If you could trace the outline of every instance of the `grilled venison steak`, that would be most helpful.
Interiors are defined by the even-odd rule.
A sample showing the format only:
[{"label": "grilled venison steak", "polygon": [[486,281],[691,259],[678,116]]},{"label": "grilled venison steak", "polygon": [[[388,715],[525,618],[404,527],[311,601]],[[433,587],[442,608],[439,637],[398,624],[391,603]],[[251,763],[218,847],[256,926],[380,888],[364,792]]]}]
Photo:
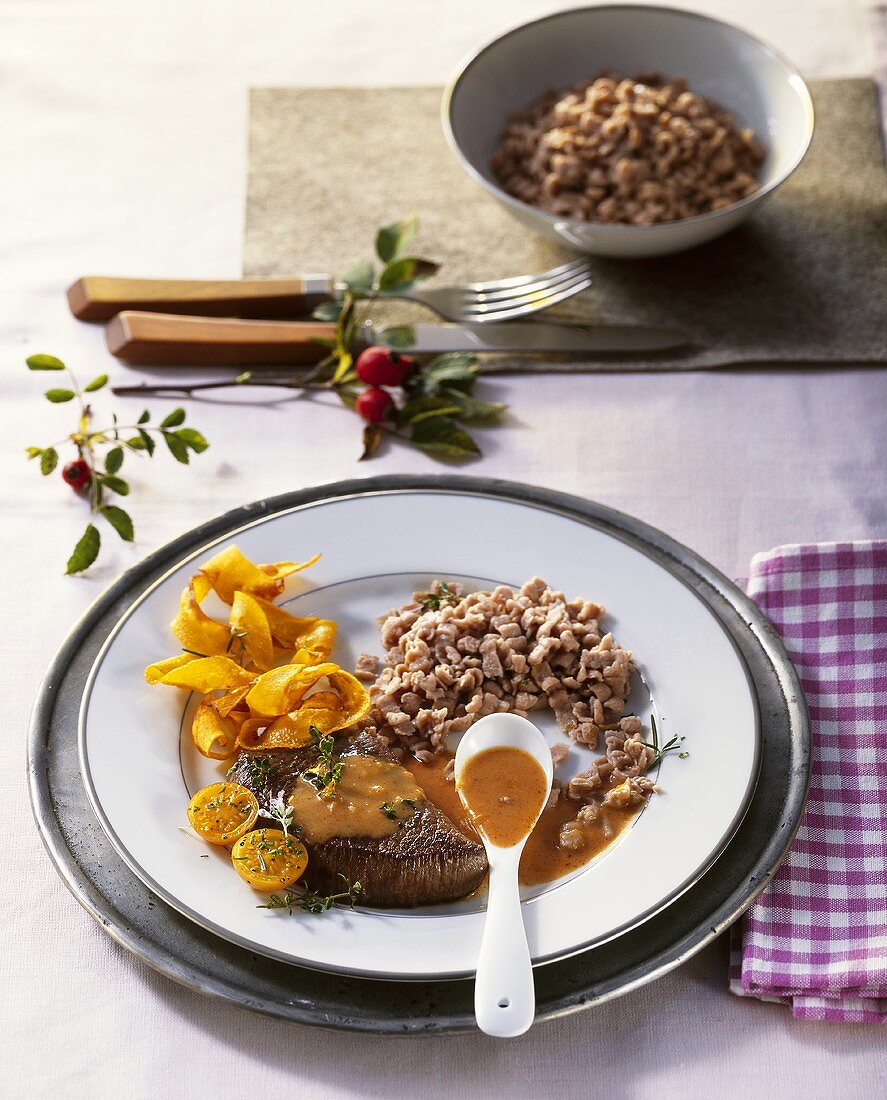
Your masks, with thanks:
[{"label": "grilled venison steak", "polygon": [[[305,880],[313,889],[329,894],[342,889],[340,874],[361,884],[360,902],[370,905],[407,907],[454,900],[469,894],[479,886],[489,868],[483,847],[465,836],[442,811],[428,801],[418,804],[412,816],[402,820],[396,832],[384,837],[344,837],[307,845],[310,857]],[[231,779],[253,790],[262,807],[278,794],[289,795],[302,771],[316,764],[318,754],[312,748],[240,753],[231,771]],[[397,763],[385,745],[371,734],[364,733],[351,738],[337,738],[337,750],[341,756],[362,755]],[[264,773],[249,765],[259,757],[267,758],[269,767]]]}]

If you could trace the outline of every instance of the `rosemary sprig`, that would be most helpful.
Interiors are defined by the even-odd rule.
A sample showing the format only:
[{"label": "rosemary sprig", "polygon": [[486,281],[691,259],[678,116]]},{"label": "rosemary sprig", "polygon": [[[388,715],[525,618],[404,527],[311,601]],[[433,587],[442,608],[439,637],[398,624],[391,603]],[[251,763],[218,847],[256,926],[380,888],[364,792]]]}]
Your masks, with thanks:
[{"label": "rosemary sprig", "polygon": [[[653,750],[654,755],[648,766],[652,767],[659,763],[668,753],[678,751],[686,736],[673,735],[660,749],[659,736],[655,716],[651,714],[652,743],[641,742],[644,746]],[[684,759],[689,756],[689,752],[680,750],[677,754],[679,759]]]}]

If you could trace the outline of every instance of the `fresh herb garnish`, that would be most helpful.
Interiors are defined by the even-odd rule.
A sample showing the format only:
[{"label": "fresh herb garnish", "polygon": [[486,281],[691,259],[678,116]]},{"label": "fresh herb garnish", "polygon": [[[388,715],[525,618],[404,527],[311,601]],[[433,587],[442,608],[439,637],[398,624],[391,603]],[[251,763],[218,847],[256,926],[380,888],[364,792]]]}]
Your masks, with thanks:
[{"label": "fresh herb garnish", "polygon": [[[647,767],[652,767],[659,763],[669,753],[678,750],[686,737],[675,735],[660,748],[658,731],[655,716],[651,714],[652,743],[642,742],[644,746],[653,750],[654,756]],[[680,751],[677,758],[684,759],[690,755],[688,751]]]},{"label": "fresh herb garnish", "polygon": [[[37,354],[25,360],[30,371],[67,372],[71,388],[50,388],[44,394],[53,405],[76,400],[79,411],[77,430],[46,447],[30,446],[26,450],[29,459],[37,459],[41,473],[46,477],[54,471],[59,461],[58,445],[70,443],[76,450],[76,457],[62,467],[62,479],[74,490],[88,500],[91,515],[102,517],[124,542],[134,541],[134,526],[130,515],[117,504],[108,503],[108,493],[122,498],[130,493],[130,484],[118,475],[128,452],[152,457],[156,447],[156,437],[162,438],[171,454],[180,463],[189,464],[191,452],[202,453],[209,445],[201,433],[190,427],[181,427],[186,417],[184,409],[176,408],[157,425],[150,425],[150,413],[146,409],[134,425],[120,425],[114,413],[109,426],[95,429],[92,408],[84,395],[95,393],[107,384],[108,375],[99,375],[81,389],[74,374],[62,361],[51,355]],[[67,561],[66,573],[70,575],[83,572],[97,559],[101,544],[100,531],[90,521]]]},{"label": "fresh herb garnish", "polygon": [[287,890],[282,896],[275,893],[271,894],[266,904],[256,906],[257,908],[274,909],[287,909],[288,913],[292,916],[293,908],[293,903],[297,900],[298,896],[292,890]]},{"label": "fresh herb garnish", "polygon": [[265,816],[279,823],[284,834],[288,837],[290,828],[293,820],[293,807],[283,797],[282,791],[278,795],[271,799],[265,812]]},{"label": "fresh herb garnish", "polygon": [[381,804],[380,811],[383,815],[390,819],[395,820],[397,819],[397,815],[396,811],[391,803],[386,801]]},{"label": "fresh herb garnish", "polygon": [[320,792],[325,796],[332,795],[342,776],[343,764],[335,758],[335,740],[331,734],[323,735],[319,729],[313,725],[308,728],[318,752],[318,763],[314,766],[305,770],[302,774]]},{"label": "fresh herb garnish", "polygon": [[[278,770],[267,756],[259,754],[250,757],[247,764],[248,780],[252,786],[260,786],[277,776]],[[229,776],[233,774],[237,766],[236,762],[228,771]]]},{"label": "fresh herb garnish", "polygon": [[340,873],[338,877],[343,881],[344,889],[340,892],[328,895],[324,895],[307,888],[301,893],[288,889],[283,895],[271,894],[266,904],[257,906],[257,908],[276,909],[285,909],[291,916],[295,907],[313,914],[320,914],[326,912],[336,903],[346,904],[352,909],[363,889],[359,881],[352,881]]},{"label": "fresh herb garnish", "polygon": [[443,603],[454,602],[460,599],[458,595],[445,581],[440,581],[435,584],[434,590],[417,596],[417,602],[424,610],[439,610]]}]

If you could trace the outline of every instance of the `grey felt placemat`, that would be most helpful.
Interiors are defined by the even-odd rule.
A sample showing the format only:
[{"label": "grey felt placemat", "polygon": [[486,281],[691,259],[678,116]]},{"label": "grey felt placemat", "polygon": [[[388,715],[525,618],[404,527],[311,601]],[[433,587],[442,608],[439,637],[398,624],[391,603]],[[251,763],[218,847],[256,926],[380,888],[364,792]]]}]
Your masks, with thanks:
[{"label": "grey felt placemat", "polygon": [[[644,261],[594,260],[595,285],[557,313],[586,321],[674,325],[691,334],[694,350],[624,363],[632,369],[693,369],[751,363],[813,365],[887,362],[887,187],[874,82],[859,79],[812,82],[817,124],[811,150],[798,170],[747,223],[719,240],[678,256]],[[338,89],[266,88],[251,92],[249,170],[244,270],[247,275],[283,276],[300,272],[341,272],[371,253],[374,228],[416,210],[421,216],[420,253],[443,263],[439,283],[536,272],[563,261],[568,254],[524,229],[464,173],[445,144],[439,120],[439,88]],[[518,362],[508,359],[490,365],[492,369],[545,370],[610,369],[614,363]],[[405,320],[415,317],[409,306],[397,308]]]}]

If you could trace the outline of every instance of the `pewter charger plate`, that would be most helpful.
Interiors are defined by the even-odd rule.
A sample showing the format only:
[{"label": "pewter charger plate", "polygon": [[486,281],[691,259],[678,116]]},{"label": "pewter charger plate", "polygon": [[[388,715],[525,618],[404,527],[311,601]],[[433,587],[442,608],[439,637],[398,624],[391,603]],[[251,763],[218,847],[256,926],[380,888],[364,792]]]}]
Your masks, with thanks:
[{"label": "pewter charger plate", "polygon": [[122,615],[164,574],[201,547],[258,520],[317,503],[377,494],[449,492],[502,502],[546,510],[626,543],[692,590],[719,621],[743,657],[761,720],[762,753],[768,763],[744,820],[728,848],[702,878],[664,912],[647,920],[640,932],[627,932],[566,962],[554,962],[537,971],[540,1016],[554,1015],[619,992],[665,971],[701,946],[740,913],[775,868],[799,822],[807,782],[808,738],[804,710],[794,673],[771,629],[739,591],[697,557],[659,533],[598,505],[527,487],[472,479],[395,477],[348,483],[288,495],[232,512],[185,536],[122,577],[94,606],[66,644],[50,673],[34,714],[30,762],[34,807],[48,847],[75,896],[122,942],[159,969],[192,986],[272,1014],[314,1023],[379,1031],[453,1030],[472,1026],[470,983],[439,980],[418,986],[387,982],[382,986],[355,977],[321,977],[305,969],[267,959],[198,928],[159,900],[123,866],[89,812],[78,776],[74,742],[74,722],[89,667]]}]

